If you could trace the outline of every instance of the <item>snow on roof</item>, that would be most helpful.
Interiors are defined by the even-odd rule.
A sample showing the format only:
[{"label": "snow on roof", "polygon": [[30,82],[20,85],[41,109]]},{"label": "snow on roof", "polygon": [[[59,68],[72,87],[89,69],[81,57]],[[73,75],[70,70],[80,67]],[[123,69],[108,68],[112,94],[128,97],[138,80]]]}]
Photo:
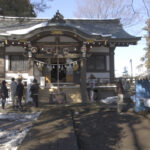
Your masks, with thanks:
[{"label": "snow on roof", "polygon": [[15,38],[15,35],[24,35],[29,33],[34,30],[39,28],[48,26],[51,27],[55,26],[58,27],[58,26],[63,27],[67,29],[69,28],[76,29],[81,32],[86,34],[89,36],[94,37],[101,35],[99,36],[106,37],[110,37],[113,39],[131,39],[136,41],[140,39],[139,37],[136,37],[129,34],[123,29],[119,19],[108,19],[104,20],[94,19],[89,19],[85,18],[79,19],[74,18],[72,19],[64,19],[65,23],[57,22],[55,23],[50,21],[52,20],[48,19],[43,19],[27,17],[8,17],[0,16],[0,31],[1,39],[5,39],[6,38],[1,36],[9,36],[13,35]]},{"label": "snow on roof", "polygon": [[34,30],[39,28],[44,27],[47,25],[47,22],[43,22],[45,23],[41,23],[25,29],[14,30],[8,31],[5,33],[1,33],[1,35],[13,35],[11,34],[21,35],[26,34]]}]

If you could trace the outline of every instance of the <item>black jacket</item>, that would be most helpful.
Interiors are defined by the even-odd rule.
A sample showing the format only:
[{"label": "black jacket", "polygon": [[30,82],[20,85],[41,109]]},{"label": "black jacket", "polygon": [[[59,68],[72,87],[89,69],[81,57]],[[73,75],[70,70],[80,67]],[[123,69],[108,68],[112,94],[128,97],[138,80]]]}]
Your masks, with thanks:
[{"label": "black jacket", "polygon": [[18,83],[16,90],[16,96],[22,97],[23,96],[24,86],[22,83]]},{"label": "black jacket", "polygon": [[117,93],[119,94],[123,94],[124,92],[123,86],[121,82],[118,82],[117,85]]},{"label": "black jacket", "polygon": [[0,94],[2,98],[8,98],[8,90],[6,86],[7,85],[1,85]]},{"label": "black jacket", "polygon": [[31,93],[31,95],[38,95],[39,89],[39,85],[35,83],[33,84],[32,85],[30,89]]}]

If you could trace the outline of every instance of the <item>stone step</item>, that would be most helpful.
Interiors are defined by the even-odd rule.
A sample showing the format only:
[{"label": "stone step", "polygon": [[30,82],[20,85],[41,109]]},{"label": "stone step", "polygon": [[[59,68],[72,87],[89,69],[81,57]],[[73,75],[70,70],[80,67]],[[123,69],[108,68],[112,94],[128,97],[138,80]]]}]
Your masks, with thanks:
[{"label": "stone step", "polygon": [[[60,91],[66,94],[66,102],[69,103],[80,103],[82,102],[82,98],[81,93],[80,86],[70,86],[72,87],[67,86],[62,88],[60,88]],[[45,100],[49,101],[50,95],[49,89],[47,88],[43,89],[41,89],[39,93],[39,98],[42,99],[47,99]],[[62,98],[58,93],[59,96],[54,96],[57,98],[63,99]],[[88,92],[87,94],[87,99],[88,97]]]},{"label": "stone step", "polygon": [[66,95],[67,102],[72,103],[81,103],[82,101],[81,93],[80,88],[63,88],[63,92],[67,94]]}]

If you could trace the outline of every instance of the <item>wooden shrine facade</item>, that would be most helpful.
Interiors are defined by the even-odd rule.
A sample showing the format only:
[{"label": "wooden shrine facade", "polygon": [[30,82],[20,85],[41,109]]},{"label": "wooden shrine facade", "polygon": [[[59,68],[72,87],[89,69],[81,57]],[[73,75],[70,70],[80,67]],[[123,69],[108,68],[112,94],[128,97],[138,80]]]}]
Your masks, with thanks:
[{"label": "wooden shrine facade", "polygon": [[4,79],[9,79],[13,77],[17,78],[19,74],[20,75],[27,80],[31,78],[37,78],[39,82],[41,77],[45,77],[47,83],[54,82],[63,82],[80,83],[82,90],[86,89],[86,84],[90,75],[93,74],[98,80],[104,81],[113,82],[114,78],[114,51],[117,46],[124,46],[135,45],[140,38],[132,36],[125,32],[120,24],[120,20],[116,19],[112,20],[95,20],[73,19],[64,19],[62,15],[58,11],[55,16],[51,19],[24,18],[10,17],[0,17],[0,78]]}]

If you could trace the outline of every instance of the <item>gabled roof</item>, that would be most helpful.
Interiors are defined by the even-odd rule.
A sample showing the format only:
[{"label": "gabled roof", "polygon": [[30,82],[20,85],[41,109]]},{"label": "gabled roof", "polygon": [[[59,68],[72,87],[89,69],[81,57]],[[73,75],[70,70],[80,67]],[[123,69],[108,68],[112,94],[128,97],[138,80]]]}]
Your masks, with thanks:
[{"label": "gabled roof", "polygon": [[49,19],[27,18],[19,17],[5,17],[1,16],[0,19],[0,40],[9,39],[16,37],[19,38],[24,38],[22,37],[33,32],[36,30],[43,28],[47,28],[51,31],[53,28],[64,29],[62,28],[67,29],[75,30],[75,32],[79,32],[85,36],[86,37],[87,36],[88,38],[93,37],[91,38],[99,39],[108,37],[109,38],[113,41],[114,40],[124,40],[137,42],[141,38],[133,36],[129,34],[125,31],[120,23],[119,19],[100,20],[80,19],[63,19],[62,17],[60,22],[59,20],[59,16],[56,16],[58,14],[56,13],[57,14],[51,20]]}]

